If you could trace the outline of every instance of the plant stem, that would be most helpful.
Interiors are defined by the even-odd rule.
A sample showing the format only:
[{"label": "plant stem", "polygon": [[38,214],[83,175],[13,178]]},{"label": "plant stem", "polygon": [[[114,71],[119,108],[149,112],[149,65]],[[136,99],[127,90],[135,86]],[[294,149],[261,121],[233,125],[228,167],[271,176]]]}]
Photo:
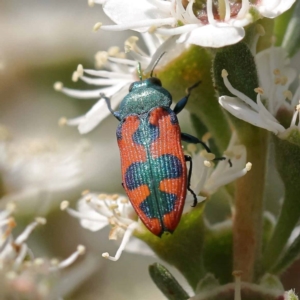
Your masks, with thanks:
[{"label": "plant stem", "polygon": [[250,172],[238,180],[236,186],[235,211],[233,224],[234,262],[234,270],[239,270],[243,272],[243,281],[252,281],[255,275],[256,264],[260,258],[262,233],[263,201],[266,153],[267,153],[267,135],[265,131],[253,127],[249,129],[247,135],[245,131],[241,132],[241,141],[247,148],[247,160],[252,163],[252,168]]}]

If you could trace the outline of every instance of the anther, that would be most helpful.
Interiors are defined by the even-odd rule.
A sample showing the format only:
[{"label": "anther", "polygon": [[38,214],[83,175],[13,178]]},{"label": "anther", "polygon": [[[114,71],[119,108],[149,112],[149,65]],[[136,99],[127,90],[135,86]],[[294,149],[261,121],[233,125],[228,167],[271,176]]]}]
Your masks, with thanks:
[{"label": "anther", "polygon": [[57,82],[53,84],[55,85],[53,86],[55,91],[62,91],[63,87],[63,83],[61,82]]},{"label": "anther", "polygon": [[83,76],[84,72],[84,69],[82,64],[80,64],[77,66],[77,70],[76,70],[78,74],[79,77]]},{"label": "anther", "polygon": [[119,195],[117,194],[113,194],[111,197],[112,200],[115,201],[119,198]]},{"label": "anther", "polygon": [[90,7],[94,7],[95,4],[94,0],[88,0],[88,6]]},{"label": "anther", "polygon": [[107,252],[103,253],[102,254],[103,259],[104,258],[108,258],[109,257],[109,253]]},{"label": "anther", "polygon": [[204,161],[204,166],[208,167],[209,168],[213,166],[213,163],[207,160]]},{"label": "anther", "polygon": [[48,222],[47,221],[45,218],[41,217],[36,217],[35,220],[38,224],[43,225],[44,225]]},{"label": "anther", "polygon": [[78,253],[79,255],[83,255],[85,253],[86,249],[86,247],[82,245],[78,245],[77,248]]},{"label": "anther", "polygon": [[77,71],[74,71],[72,75],[72,80],[73,82],[77,82],[79,78],[79,75]]},{"label": "anther", "polygon": [[91,192],[87,189],[83,191],[82,191],[81,195],[84,196],[90,193]]},{"label": "anther", "polygon": [[247,164],[246,162],[246,170],[249,172],[252,168],[252,163],[248,162]]},{"label": "anther", "polygon": [[280,75],[280,70],[278,69],[274,69],[273,72],[273,74],[277,76]]},{"label": "anther", "polygon": [[105,200],[107,197],[107,195],[105,194],[99,194],[98,197],[100,200]]},{"label": "anther", "polygon": [[63,211],[67,209],[69,206],[69,201],[65,200],[63,201],[62,201],[60,205],[60,209]]},{"label": "anther", "polygon": [[58,122],[58,125],[61,127],[65,126],[67,123],[67,118],[63,117],[61,117]]},{"label": "anther", "polygon": [[44,264],[44,260],[41,258],[37,258],[34,260],[34,264],[37,266],[40,266]]},{"label": "anther", "polygon": [[112,46],[114,47],[110,47],[107,52],[108,52],[109,57],[110,56],[114,56],[113,57],[118,55],[120,51],[120,48],[116,46]]},{"label": "anther", "polygon": [[152,34],[156,31],[157,27],[153,25],[149,27],[148,32],[148,33]]},{"label": "anther", "polygon": [[259,87],[258,87],[254,89],[255,92],[261,95],[265,92],[264,91],[263,88]]},{"label": "anther", "polygon": [[221,73],[221,76],[224,78],[228,76],[228,73],[224,68]]},{"label": "anther", "polygon": [[102,24],[101,22],[98,22],[94,25],[93,30],[95,32],[96,32],[101,28]]}]

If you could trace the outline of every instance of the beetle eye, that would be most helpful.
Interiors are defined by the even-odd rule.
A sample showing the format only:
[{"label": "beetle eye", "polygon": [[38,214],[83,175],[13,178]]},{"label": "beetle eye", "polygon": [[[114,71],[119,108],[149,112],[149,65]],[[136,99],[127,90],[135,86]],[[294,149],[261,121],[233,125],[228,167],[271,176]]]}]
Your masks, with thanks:
[{"label": "beetle eye", "polygon": [[159,79],[155,77],[152,77],[148,79],[151,83],[155,85],[162,86],[162,84],[160,80],[161,79]]},{"label": "beetle eye", "polygon": [[129,91],[130,93],[134,85],[134,82],[130,84],[129,89]]}]

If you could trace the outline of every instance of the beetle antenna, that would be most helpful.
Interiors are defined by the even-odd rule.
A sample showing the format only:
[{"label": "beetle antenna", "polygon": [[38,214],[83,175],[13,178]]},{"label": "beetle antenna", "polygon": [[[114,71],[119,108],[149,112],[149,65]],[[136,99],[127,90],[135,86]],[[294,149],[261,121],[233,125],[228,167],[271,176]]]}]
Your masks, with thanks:
[{"label": "beetle antenna", "polygon": [[141,63],[139,61],[138,64],[137,69],[138,75],[141,81],[143,80],[142,77]]},{"label": "beetle antenna", "polygon": [[155,68],[163,56],[166,52],[163,52],[158,58],[155,63],[151,71],[150,76],[151,77],[153,77],[153,73]]}]

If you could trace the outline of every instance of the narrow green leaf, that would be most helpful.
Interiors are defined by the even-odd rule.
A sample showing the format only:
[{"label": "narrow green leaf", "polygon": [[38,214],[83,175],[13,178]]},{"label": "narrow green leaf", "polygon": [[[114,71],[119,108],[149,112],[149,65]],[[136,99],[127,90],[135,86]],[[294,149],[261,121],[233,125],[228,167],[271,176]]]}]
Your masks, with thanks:
[{"label": "narrow green leaf", "polygon": [[282,140],[275,136],[273,137],[275,147],[276,163],[278,171],[283,181],[285,188],[285,196],[279,217],[272,236],[267,246],[263,256],[263,261],[266,272],[272,270],[281,255],[289,237],[292,231],[295,227],[300,217],[300,167],[300,147],[286,140]]},{"label": "narrow green leaf", "polygon": [[293,262],[299,258],[300,254],[300,235],[298,235],[298,236],[294,241],[283,255],[278,262],[271,271],[276,274],[280,274],[288,268]]},{"label": "narrow green leaf", "polygon": [[295,5],[294,11],[286,30],[282,43],[282,47],[286,49],[290,57],[291,57],[296,54],[300,47],[300,29],[299,31],[300,25],[300,17],[299,19],[300,13],[300,1],[297,1]]},{"label": "narrow green leaf", "polygon": [[149,266],[149,272],[152,279],[156,285],[167,298],[167,299],[172,300],[184,300],[189,299],[189,295],[186,292],[180,285],[176,279],[173,276],[165,267],[158,263]]}]

